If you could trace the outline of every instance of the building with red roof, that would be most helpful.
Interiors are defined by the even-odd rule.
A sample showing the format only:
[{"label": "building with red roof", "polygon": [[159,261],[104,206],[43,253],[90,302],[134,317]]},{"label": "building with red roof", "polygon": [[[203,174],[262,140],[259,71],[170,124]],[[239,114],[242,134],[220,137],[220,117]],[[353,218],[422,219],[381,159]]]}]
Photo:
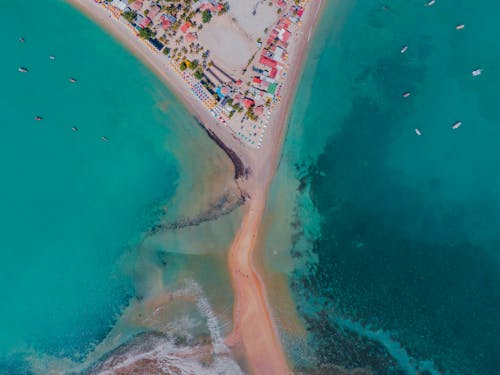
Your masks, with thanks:
[{"label": "building with red roof", "polygon": [[260,64],[273,68],[276,68],[277,64],[278,63],[274,60],[269,58],[264,55],[261,55],[261,57],[259,61]]},{"label": "building with red roof", "polygon": [[162,18],[161,21],[161,25],[164,30],[168,30],[172,25],[172,24],[169,20],[165,19]]},{"label": "building with red roof", "polygon": [[291,23],[290,19],[286,18],[287,17],[283,17],[279,20],[278,24],[278,28],[281,28],[288,29],[288,28],[291,24]]},{"label": "building with red roof", "polygon": [[158,15],[161,10],[161,7],[159,5],[155,5],[151,7],[149,12],[148,15],[149,18],[153,19]]},{"label": "building with red roof", "polygon": [[200,7],[200,11],[204,11],[207,10],[211,12],[211,13],[215,13],[217,9],[216,8],[214,5],[208,2],[207,3],[203,3]]},{"label": "building with red roof", "polygon": [[274,0],[275,5],[276,5],[281,8],[287,7],[286,6],[286,1],[284,0]]},{"label": "building with red roof", "polygon": [[129,6],[132,10],[139,11],[143,6],[143,2],[139,0],[135,1]]},{"label": "building with red roof", "polygon": [[283,29],[279,31],[278,38],[282,41],[286,43],[288,42],[291,36],[292,35],[290,31]]},{"label": "building with red roof", "polygon": [[150,25],[151,21],[152,20],[148,17],[144,17],[141,21],[139,25],[139,27],[144,28],[148,27]]},{"label": "building with red roof", "polygon": [[253,79],[253,83],[259,84],[263,81],[258,77],[254,77]]},{"label": "building with red roof", "polygon": [[170,28],[176,21],[176,19],[173,15],[167,14],[162,14],[160,17],[161,25],[164,30],[166,30]]},{"label": "building with red roof", "polygon": [[254,112],[255,115],[260,116],[264,113],[264,106],[262,105],[255,107]]},{"label": "building with red roof", "polygon": [[275,79],[277,75],[278,71],[276,68],[272,68],[269,74],[269,77],[273,79]]},{"label": "building with red roof", "polygon": [[193,43],[197,41],[198,39],[197,34],[191,32],[186,34],[185,39],[188,43]]},{"label": "building with red roof", "polygon": [[249,98],[244,98],[242,101],[243,106],[248,109],[255,105],[255,101],[253,99]]},{"label": "building with red roof", "polygon": [[182,28],[180,28],[183,33],[186,33],[188,30],[192,25],[189,21],[185,22],[181,27]]}]

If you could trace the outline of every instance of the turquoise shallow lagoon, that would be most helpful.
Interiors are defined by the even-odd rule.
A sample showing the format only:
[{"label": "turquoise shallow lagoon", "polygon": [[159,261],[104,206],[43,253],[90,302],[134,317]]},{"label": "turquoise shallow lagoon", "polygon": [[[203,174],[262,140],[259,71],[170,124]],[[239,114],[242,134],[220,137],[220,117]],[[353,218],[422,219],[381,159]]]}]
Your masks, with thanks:
[{"label": "turquoise shallow lagoon", "polygon": [[[119,317],[129,304],[132,310],[145,298],[189,285],[201,301],[188,308],[191,314],[188,326],[212,336],[230,328],[231,294],[225,271],[224,252],[238,222],[238,213],[216,222],[207,222],[195,228],[159,233],[159,239],[146,233],[159,222],[173,223],[179,218],[198,217],[220,194],[233,173],[228,158],[209,139],[179,102],[150,71],[98,27],[65,2],[51,0],[33,1],[3,3],[6,19],[0,40],[5,53],[0,63],[1,94],[0,161],[2,180],[0,187],[0,235],[2,239],[0,254],[0,373],[46,372],[58,368],[63,373],[84,360],[115,326],[114,336],[125,340],[128,335],[151,330],[170,332],[169,316],[160,316],[157,326]],[[93,355],[94,360],[114,346],[108,344]],[[211,314],[212,326],[208,330],[204,314]],[[17,72],[19,66],[29,68],[29,74]],[[78,80],[74,85],[68,81],[71,76]],[[35,116],[42,116],[44,121],[34,121]],[[184,326],[173,324],[181,332]]]},{"label": "turquoise shallow lagoon", "polygon": [[[137,241],[141,233],[154,219],[153,208],[173,194],[178,176],[175,159],[164,149],[169,130],[161,125],[154,95],[161,95],[160,86],[136,61],[68,5],[52,1],[33,1],[26,3],[12,2],[6,5],[9,16],[2,38],[3,49],[10,52],[1,62],[2,97],[1,156],[2,183],[0,189],[2,251],[0,255],[2,292],[0,354],[5,355],[10,349],[28,346],[73,355],[100,339],[132,292],[129,280],[118,268],[119,256]],[[18,66],[25,66],[30,70],[28,74],[17,73]],[[74,76],[79,81],[75,84],[68,83],[68,78]],[[44,116],[42,122],[33,121],[36,115]],[[25,43],[17,42],[20,35],[26,39]],[[79,33],[69,33],[70,29],[78,29]],[[56,55],[55,61],[49,60],[49,55]],[[108,137],[109,142],[101,141],[102,136]],[[78,127],[78,132],[71,131],[73,126]]]},{"label": "turquoise shallow lagoon", "polygon": [[[265,251],[270,268],[288,275],[299,313],[308,331],[308,337],[301,341],[284,331],[289,352],[299,367],[338,366],[368,368],[376,374],[459,374],[493,375],[498,373],[498,349],[500,345],[500,240],[498,230],[500,222],[500,178],[496,172],[500,158],[500,112],[497,105],[497,94],[500,83],[500,49],[496,41],[500,30],[495,19],[499,6],[497,2],[439,1],[427,8],[421,1],[393,1],[385,2],[353,1],[336,1],[329,3],[309,59],[295,103],[282,161],[273,187],[268,210],[272,221]],[[485,69],[481,76],[472,78],[471,71],[478,68]],[[464,123],[458,130],[451,129],[456,120]],[[402,92],[411,91],[411,97],[403,100]],[[466,25],[460,32],[454,29],[460,22]],[[409,47],[405,54],[399,53],[404,44]],[[422,136],[415,135],[415,128],[420,129]],[[282,233],[288,227],[288,237]]]}]

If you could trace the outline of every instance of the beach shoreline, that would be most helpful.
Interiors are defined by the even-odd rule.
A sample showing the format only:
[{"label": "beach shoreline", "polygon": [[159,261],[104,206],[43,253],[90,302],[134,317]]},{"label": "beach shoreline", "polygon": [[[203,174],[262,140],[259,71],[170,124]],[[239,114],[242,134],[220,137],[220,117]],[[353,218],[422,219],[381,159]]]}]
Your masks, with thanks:
[{"label": "beach shoreline", "polygon": [[229,131],[214,118],[208,111],[190,92],[187,88],[186,83],[174,71],[168,64],[168,59],[161,53],[153,50],[141,39],[136,35],[126,23],[113,17],[104,7],[92,0],[66,0],[68,4],[72,5],[95,22],[125,47],[152,71],[184,105],[193,116],[206,128],[214,132],[221,140],[225,144],[232,148],[244,161],[253,159],[250,156],[250,150]]},{"label": "beach shoreline", "polygon": [[185,83],[168,65],[168,61],[163,55],[154,52],[122,22],[114,18],[101,6],[90,0],[66,0],[95,21],[126,47],[153,71],[188,109],[206,130],[209,136],[213,133],[225,147],[216,142],[225,151],[231,149],[248,172],[243,175],[232,158],[239,187],[244,195],[249,198],[245,206],[242,222],[229,251],[228,263],[235,299],[233,314],[233,330],[225,341],[229,346],[242,349],[251,372],[255,374],[287,374],[291,373],[287,359],[284,353],[267,296],[264,283],[254,263],[256,248],[255,244],[265,210],[268,192],[280,159],[292,103],[295,97],[298,81],[301,76],[311,40],[324,6],[322,1],[308,1],[300,30],[294,33],[290,46],[289,59],[289,70],[282,91],[282,98],[271,115],[268,131],[260,149],[253,149],[234,136],[230,130],[219,124],[189,91]]}]

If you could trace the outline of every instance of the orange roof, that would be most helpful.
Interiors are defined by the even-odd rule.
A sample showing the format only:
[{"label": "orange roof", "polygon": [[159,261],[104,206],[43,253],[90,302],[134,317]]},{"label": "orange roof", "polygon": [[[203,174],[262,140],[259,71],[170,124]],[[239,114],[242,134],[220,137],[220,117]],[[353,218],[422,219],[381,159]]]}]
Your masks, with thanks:
[{"label": "orange roof", "polygon": [[182,28],[180,28],[183,33],[186,33],[187,31],[192,25],[189,21],[185,22],[181,27]]},{"label": "orange roof", "polygon": [[245,108],[249,108],[253,106],[255,103],[253,99],[249,98],[244,98],[243,101],[243,105]]}]

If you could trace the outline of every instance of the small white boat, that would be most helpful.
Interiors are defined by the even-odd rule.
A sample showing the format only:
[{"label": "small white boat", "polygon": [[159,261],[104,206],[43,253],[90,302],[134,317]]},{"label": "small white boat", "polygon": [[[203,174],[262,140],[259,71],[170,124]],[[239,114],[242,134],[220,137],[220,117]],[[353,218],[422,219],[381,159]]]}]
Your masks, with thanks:
[{"label": "small white boat", "polygon": [[432,0],[428,1],[428,2],[423,5],[427,7],[434,5],[436,1],[437,0]]},{"label": "small white boat", "polygon": [[21,37],[17,40],[20,40],[18,41],[22,43],[25,42],[25,38],[23,37]]},{"label": "small white boat", "polygon": [[72,131],[77,132],[79,129],[75,126],[73,126],[72,129]]},{"label": "small white boat", "polygon": [[40,121],[44,119],[40,116],[36,116],[35,119],[36,121]]},{"label": "small white boat", "polygon": [[406,44],[400,51],[402,54],[406,52],[408,50],[408,46]]},{"label": "small white boat", "polygon": [[109,140],[106,136],[102,136],[101,139],[106,142]]},{"label": "small white boat", "polygon": [[410,92],[406,92],[402,94],[403,98],[407,98],[412,94]]},{"label": "small white boat", "polygon": [[419,129],[417,128],[415,128],[415,133],[419,136],[421,136],[422,135]]},{"label": "small white boat", "polygon": [[460,30],[464,29],[465,25],[463,24],[459,24],[456,26],[456,30]]},{"label": "small white boat", "polygon": [[482,69],[477,69],[472,71],[472,76],[475,77],[481,75],[483,71]]},{"label": "small white boat", "polygon": [[49,58],[51,60],[55,60],[55,56],[54,55],[50,55]]},{"label": "small white boat", "polygon": [[452,129],[457,129],[463,124],[461,123],[463,122],[459,121],[455,123],[454,123],[452,127]]},{"label": "small white boat", "polygon": [[26,73],[28,72],[28,69],[24,67],[19,67],[18,70],[19,72]]},{"label": "small white boat", "polygon": [[78,81],[74,78],[70,78],[69,81],[71,83],[75,83]]}]

